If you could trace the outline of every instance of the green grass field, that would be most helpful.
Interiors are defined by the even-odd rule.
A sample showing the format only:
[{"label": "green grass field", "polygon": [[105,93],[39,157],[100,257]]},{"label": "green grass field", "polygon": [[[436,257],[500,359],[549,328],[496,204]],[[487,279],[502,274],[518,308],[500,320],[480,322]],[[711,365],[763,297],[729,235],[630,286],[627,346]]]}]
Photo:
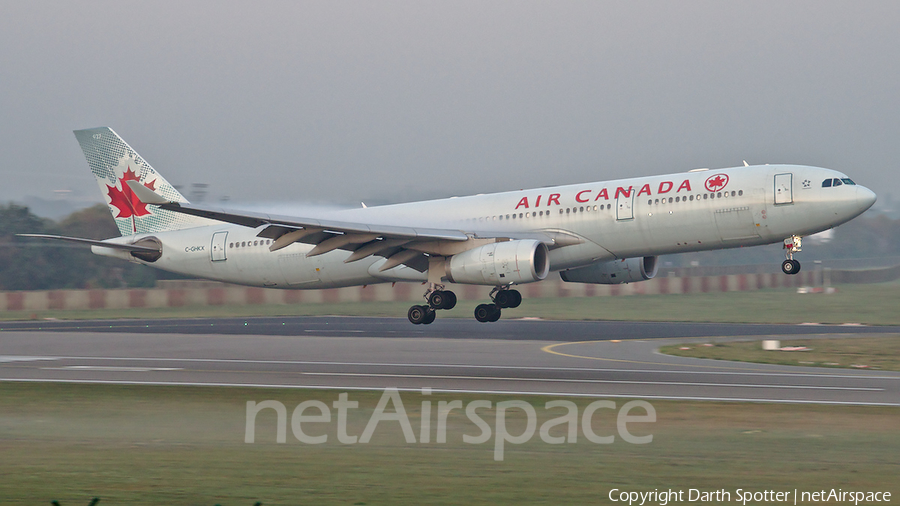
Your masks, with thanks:
[{"label": "green grass field", "polygon": [[[653,435],[651,443],[637,446],[617,438],[611,445],[587,442],[579,424],[577,444],[547,444],[537,435],[522,445],[507,444],[503,461],[493,460],[494,439],[482,444],[464,444],[462,434],[477,435],[480,431],[461,410],[452,411],[447,420],[447,443],[434,443],[438,401],[510,400],[504,396],[406,393],[401,394],[417,438],[421,422],[421,401],[432,401],[431,443],[406,443],[397,422],[381,422],[369,444],[336,443],[336,422],[304,427],[310,435],[327,434],[328,441],[320,446],[301,443],[293,436],[289,419],[286,444],[275,443],[276,419],[273,409],[258,414],[255,444],[244,443],[246,401],[277,400],[286,406],[288,415],[303,400],[337,401],[339,391],[0,383],[0,503],[30,505],[59,501],[63,506],[87,504],[92,497],[101,497],[101,505],[250,505],[259,500],[265,505],[574,504],[608,503],[609,489],[633,490],[676,489],[814,490],[835,488],[900,492],[895,476],[900,475],[900,433],[896,432],[899,408],[653,401],[658,421],[630,425],[634,435]],[[359,402],[359,409],[350,411],[347,434],[361,434],[382,393],[351,391],[348,398]],[[615,411],[602,409],[594,415],[593,430],[599,435],[616,435]],[[520,397],[536,408],[539,427],[565,410],[546,411],[544,405],[551,397]],[[512,435],[522,433],[526,416],[522,410],[509,410],[506,419]],[[495,429],[492,410],[483,410],[480,415]],[[572,399],[582,411],[593,399]],[[564,427],[555,427],[550,435],[565,435]]]},{"label": "green grass field", "polygon": [[[874,325],[900,325],[900,282],[870,285],[840,285],[836,294],[798,294],[792,289],[777,289],[743,292],[707,293],[675,295],[640,295],[615,297],[567,298],[526,298],[520,308],[503,310],[503,318],[534,317],[548,319],[587,320],[680,321],[774,323],[862,323]],[[84,319],[139,318],[230,317],[313,315],[340,315],[405,317],[410,302],[361,302],[357,303],[327,304],[213,306],[172,308],[80,311],[10,312],[0,313],[0,318],[7,320],[25,320],[33,318]],[[461,300],[454,310],[440,312],[439,318],[471,318],[476,301]]]},{"label": "green grass field", "polygon": [[660,347],[660,352],[671,355],[699,358],[814,367],[847,368],[900,371],[900,334],[890,334],[875,337],[845,336],[841,338],[781,340],[782,347],[807,347],[810,351],[764,351],[760,340],[705,343],[688,343]]}]

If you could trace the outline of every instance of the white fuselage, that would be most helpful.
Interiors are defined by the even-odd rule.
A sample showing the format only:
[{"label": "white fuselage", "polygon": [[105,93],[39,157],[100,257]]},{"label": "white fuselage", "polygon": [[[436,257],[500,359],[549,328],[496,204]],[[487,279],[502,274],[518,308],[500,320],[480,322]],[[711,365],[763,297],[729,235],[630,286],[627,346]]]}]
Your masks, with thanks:
[{"label": "white fuselage", "polygon": [[[376,224],[445,228],[463,231],[471,237],[524,234],[530,232],[560,232],[582,238],[582,243],[550,248],[550,270],[559,271],[607,260],[776,243],[793,235],[804,236],[834,227],[861,214],[873,204],[876,196],[868,188],[853,184],[823,187],[824,179],[847,179],[846,175],[829,169],[790,165],[769,165],[702,171],[481,195],[339,211],[332,215],[343,220]],[[187,229],[113,239],[127,243],[152,235],[162,242],[162,258],[149,265],[177,273],[240,284],[284,288],[327,288],[403,280],[427,281],[427,274],[402,266],[378,272],[385,259],[373,256],[345,264],[350,252],[338,249],[318,256],[306,257],[313,245],[299,243],[271,252],[266,241],[257,236],[261,229],[223,223]],[[94,245],[95,253],[135,260],[127,253]]]}]

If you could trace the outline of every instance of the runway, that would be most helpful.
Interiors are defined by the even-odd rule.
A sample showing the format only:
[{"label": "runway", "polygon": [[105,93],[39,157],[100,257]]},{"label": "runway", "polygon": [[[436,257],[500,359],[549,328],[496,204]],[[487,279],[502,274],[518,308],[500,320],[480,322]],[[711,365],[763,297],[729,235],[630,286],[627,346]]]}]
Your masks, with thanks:
[{"label": "runway", "polygon": [[793,367],[680,358],[654,353],[659,346],[674,342],[746,338],[750,336],[795,336],[822,337],[846,333],[900,333],[899,327],[600,322],[566,322],[505,320],[489,325],[467,320],[444,319],[429,326],[413,326],[401,318],[290,317],[274,318],[72,322],[21,322],[0,324],[0,380],[99,383],[244,386],[292,388],[379,389],[391,386],[412,391],[427,387],[435,391],[618,397],[900,406],[900,373],[874,371]]}]

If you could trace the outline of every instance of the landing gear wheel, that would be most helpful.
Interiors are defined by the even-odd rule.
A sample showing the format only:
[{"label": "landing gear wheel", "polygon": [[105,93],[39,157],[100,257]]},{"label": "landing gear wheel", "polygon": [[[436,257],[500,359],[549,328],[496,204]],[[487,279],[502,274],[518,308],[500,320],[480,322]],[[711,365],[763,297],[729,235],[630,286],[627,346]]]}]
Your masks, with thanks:
[{"label": "landing gear wheel", "polygon": [[431,293],[428,300],[430,306],[434,309],[451,309],[456,306],[457,298],[453,291],[445,291],[439,290]]},{"label": "landing gear wheel", "polygon": [[500,319],[501,312],[500,308],[494,304],[481,304],[476,307],[474,314],[477,321],[482,322],[494,322]]},{"label": "landing gear wheel", "polygon": [[791,259],[786,259],[782,264],[782,270],[785,274],[792,275],[797,274],[800,270],[801,267],[799,261]]},{"label": "landing gear wheel", "polygon": [[450,291],[443,291],[444,297],[444,304],[442,309],[450,310],[454,308],[457,302],[457,297],[454,292]]},{"label": "landing gear wheel", "polygon": [[[421,306],[417,305],[411,307],[408,312],[408,318],[411,323],[416,324],[431,323],[434,318],[434,312],[429,310],[428,306]],[[427,321],[429,317],[429,312],[431,315],[431,321]]]},{"label": "landing gear wheel", "polygon": [[439,290],[431,293],[428,299],[430,306],[435,309],[444,309],[447,299],[444,292]]},{"label": "landing gear wheel", "polygon": [[434,322],[436,318],[436,312],[431,310],[430,310],[426,312],[427,314],[425,320],[421,323],[426,325],[430,324]]},{"label": "landing gear wheel", "polygon": [[520,292],[516,290],[509,290],[510,301],[507,307],[512,308],[516,308],[521,304],[522,300],[522,296]]},{"label": "landing gear wheel", "polygon": [[497,292],[494,297],[494,301],[499,308],[513,308],[517,307],[521,304],[522,298],[521,294],[516,290],[508,290],[504,289]]},{"label": "landing gear wheel", "polygon": [[511,298],[510,294],[510,290],[499,290],[494,297],[494,303],[501,308],[505,308],[510,307]]}]

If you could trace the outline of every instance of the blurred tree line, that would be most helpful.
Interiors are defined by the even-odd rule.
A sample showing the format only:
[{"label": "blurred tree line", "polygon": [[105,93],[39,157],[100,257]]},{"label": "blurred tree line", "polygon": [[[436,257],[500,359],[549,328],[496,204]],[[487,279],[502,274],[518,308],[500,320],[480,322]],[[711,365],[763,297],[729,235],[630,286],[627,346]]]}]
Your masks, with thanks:
[{"label": "blurred tree line", "polygon": [[97,288],[150,287],[165,274],[158,270],[118,259],[93,255],[89,247],[58,241],[32,239],[16,237],[16,233],[42,233],[94,239],[105,239],[118,236],[119,232],[106,205],[100,204],[75,212],[58,222],[36,216],[27,207],[11,204],[7,206],[0,206],[0,290],[34,290],[68,288]]},{"label": "blurred tree line", "polygon": [[[15,237],[16,233],[43,233],[95,239],[117,237],[119,233],[106,205],[100,204],[75,212],[58,222],[36,216],[25,207],[12,204],[0,207],[0,290],[33,290],[71,288],[101,288],[152,287],[158,279],[180,279],[180,276],[126,261],[92,254],[89,247],[55,241]],[[808,238],[804,241],[801,261],[841,259],[900,257],[900,220],[894,220],[884,215],[865,215],[834,229],[834,236],[829,242],[819,243]],[[780,243],[766,246],[663,256],[662,260],[675,266],[688,266],[693,260],[703,265],[780,264],[783,256]]]}]

